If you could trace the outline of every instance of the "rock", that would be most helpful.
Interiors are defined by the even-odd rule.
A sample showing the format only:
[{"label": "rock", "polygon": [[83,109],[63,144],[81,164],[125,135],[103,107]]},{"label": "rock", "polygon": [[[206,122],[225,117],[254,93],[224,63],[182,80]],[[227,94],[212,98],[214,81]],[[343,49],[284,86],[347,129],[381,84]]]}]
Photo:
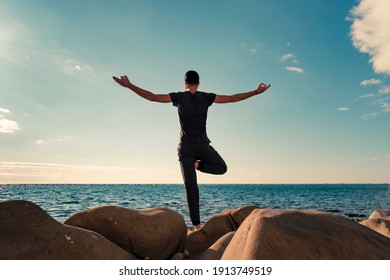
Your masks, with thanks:
[{"label": "rock", "polygon": [[374,219],[366,219],[368,220],[361,221],[360,224],[365,226],[389,238],[390,238],[390,220]]},{"label": "rock", "polygon": [[369,219],[377,219],[390,220],[390,210],[386,210],[380,209],[382,210],[377,210],[372,213],[369,217]]},{"label": "rock", "polygon": [[361,224],[379,233],[390,238],[390,211],[386,210],[377,210],[372,213],[368,219],[360,222],[360,224]]},{"label": "rock", "polygon": [[99,234],[86,230],[64,225],[49,216],[45,211],[35,204],[29,201],[13,200],[0,202],[0,259],[15,260],[19,259],[30,260],[90,260],[103,259],[107,260],[120,259],[136,259],[135,257],[111,242]]},{"label": "rock", "polygon": [[333,213],[341,213],[341,211],[337,209],[329,209],[327,210],[326,211],[326,212]]},{"label": "rock", "polygon": [[135,210],[118,206],[99,206],[76,213],[67,219],[64,223],[70,225],[94,231],[99,233],[128,252],[129,252],[141,259],[168,259],[177,253],[182,253],[185,249],[185,242],[187,235],[187,227],[183,217],[178,213],[166,208],[156,208],[144,210]]},{"label": "rock", "polygon": [[220,260],[223,254],[234,235],[236,231],[231,231],[226,234],[219,239],[209,248],[203,252],[200,253],[195,255],[191,255],[186,259],[193,260]]},{"label": "rock", "polygon": [[290,210],[257,209],[251,213],[238,229],[222,256],[221,260],[246,260],[269,259],[285,260],[289,259],[316,260],[327,259],[331,260],[350,259],[390,259],[390,239],[346,218],[337,215],[311,210],[304,211]]},{"label": "rock", "polygon": [[365,218],[366,216],[365,214],[349,213],[345,213],[346,216],[350,218]]},{"label": "rock", "polygon": [[227,233],[232,231],[236,231],[237,229],[245,219],[254,209],[260,208],[256,206],[246,206],[241,208],[226,210],[208,219],[201,229],[193,232],[189,232],[187,239],[186,245],[186,249],[192,254],[197,254],[202,252],[206,250],[220,238]]},{"label": "rock", "polygon": [[183,260],[184,258],[184,253],[177,253],[171,257],[170,260]]}]

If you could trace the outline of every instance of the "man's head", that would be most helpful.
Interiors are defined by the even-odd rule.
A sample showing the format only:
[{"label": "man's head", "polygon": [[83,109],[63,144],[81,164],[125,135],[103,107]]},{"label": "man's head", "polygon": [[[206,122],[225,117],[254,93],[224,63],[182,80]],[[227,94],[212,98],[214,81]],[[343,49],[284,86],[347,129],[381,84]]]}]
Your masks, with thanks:
[{"label": "man's head", "polygon": [[198,85],[199,83],[199,75],[196,71],[190,70],[191,71],[187,71],[185,75],[185,82],[189,85]]}]

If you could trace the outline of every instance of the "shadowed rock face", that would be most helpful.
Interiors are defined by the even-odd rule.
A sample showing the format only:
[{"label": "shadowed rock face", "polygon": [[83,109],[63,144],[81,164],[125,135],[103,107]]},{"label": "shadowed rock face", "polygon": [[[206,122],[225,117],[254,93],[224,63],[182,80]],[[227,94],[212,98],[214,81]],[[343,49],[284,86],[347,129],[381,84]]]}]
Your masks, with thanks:
[{"label": "shadowed rock face", "polygon": [[38,260],[56,260],[97,259],[134,259],[136,258],[99,234],[90,231],[61,224],[50,216],[38,206],[31,202],[11,200],[0,202],[0,259],[17,260],[15,259]]},{"label": "shadowed rock face", "polygon": [[179,252],[183,252],[185,248],[185,243],[187,235],[187,227],[183,217],[178,213],[166,208],[157,208],[140,211],[116,206],[101,206],[82,211],[73,215],[64,222],[66,224],[94,231],[99,233],[128,252],[133,254],[142,259],[146,258],[153,259],[167,259]]},{"label": "shadowed rock face", "polygon": [[203,252],[194,255],[190,255],[187,259],[194,260],[220,260],[223,254],[234,235],[236,231],[232,231],[227,233],[219,239],[209,248]]},{"label": "shadowed rock face", "polygon": [[222,256],[222,260],[237,259],[253,260],[258,259],[304,259],[308,260],[335,259],[390,259],[390,239],[375,232],[357,223],[342,217],[317,211],[280,210],[260,209],[252,212],[239,228]]}]

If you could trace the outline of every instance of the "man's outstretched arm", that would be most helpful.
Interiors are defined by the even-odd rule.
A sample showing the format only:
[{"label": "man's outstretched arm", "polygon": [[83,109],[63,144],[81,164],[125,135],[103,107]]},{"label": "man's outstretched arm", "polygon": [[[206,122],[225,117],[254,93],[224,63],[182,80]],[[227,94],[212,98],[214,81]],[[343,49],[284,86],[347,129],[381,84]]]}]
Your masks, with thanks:
[{"label": "man's outstretched arm", "polygon": [[171,98],[170,98],[169,94],[155,94],[149,91],[143,89],[136,86],[130,82],[127,76],[122,76],[119,78],[113,76],[113,79],[120,85],[124,87],[128,88],[140,96],[150,101],[163,103],[167,103],[171,102]]},{"label": "man's outstretched arm", "polygon": [[251,97],[262,93],[268,89],[271,85],[267,85],[263,83],[261,83],[257,88],[256,90],[244,93],[240,93],[232,95],[217,95],[215,99],[215,103],[228,103],[241,101]]}]

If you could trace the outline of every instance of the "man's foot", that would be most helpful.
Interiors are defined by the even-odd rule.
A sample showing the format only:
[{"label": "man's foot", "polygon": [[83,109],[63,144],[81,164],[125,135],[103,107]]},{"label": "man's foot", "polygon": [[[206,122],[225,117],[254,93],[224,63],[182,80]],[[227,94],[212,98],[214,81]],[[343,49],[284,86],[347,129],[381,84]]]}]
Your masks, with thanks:
[{"label": "man's foot", "polygon": [[196,170],[200,169],[199,168],[200,162],[198,159],[197,162],[196,160],[194,165]]},{"label": "man's foot", "polygon": [[203,227],[199,224],[194,226],[194,231],[197,231],[201,229]]}]

